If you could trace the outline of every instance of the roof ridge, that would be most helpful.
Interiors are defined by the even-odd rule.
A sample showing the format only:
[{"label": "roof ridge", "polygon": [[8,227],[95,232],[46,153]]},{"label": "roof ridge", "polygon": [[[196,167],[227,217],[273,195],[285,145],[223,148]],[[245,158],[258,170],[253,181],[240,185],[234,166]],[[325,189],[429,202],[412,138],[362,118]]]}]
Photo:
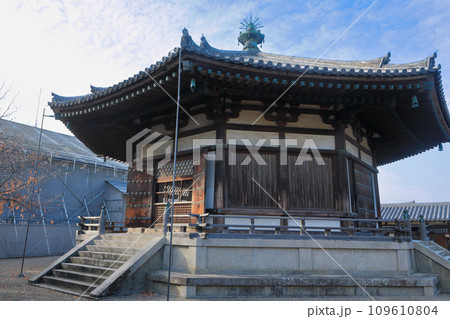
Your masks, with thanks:
[{"label": "roof ridge", "polygon": [[391,203],[383,203],[380,205],[385,207],[390,206],[388,207],[396,206],[421,206],[440,205],[450,205],[450,202],[419,202],[411,201],[413,202],[409,202]]}]

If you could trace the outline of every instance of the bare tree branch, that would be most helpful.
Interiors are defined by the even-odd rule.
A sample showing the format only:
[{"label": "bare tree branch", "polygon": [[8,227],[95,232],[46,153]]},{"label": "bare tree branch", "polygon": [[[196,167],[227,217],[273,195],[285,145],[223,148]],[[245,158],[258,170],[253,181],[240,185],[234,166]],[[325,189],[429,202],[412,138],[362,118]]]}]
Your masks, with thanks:
[{"label": "bare tree branch", "polygon": [[11,98],[9,98],[11,91],[12,86],[6,88],[6,82],[4,81],[0,86],[0,119],[8,117],[15,113],[18,109],[19,108],[15,107],[15,102],[19,92],[18,92]]}]

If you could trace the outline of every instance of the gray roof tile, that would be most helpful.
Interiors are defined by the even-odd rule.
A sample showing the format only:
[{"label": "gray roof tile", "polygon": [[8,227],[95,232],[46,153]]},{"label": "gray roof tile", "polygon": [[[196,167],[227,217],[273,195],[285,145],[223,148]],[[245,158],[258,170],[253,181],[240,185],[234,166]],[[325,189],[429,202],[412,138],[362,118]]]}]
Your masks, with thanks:
[{"label": "gray roof tile", "polygon": [[412,221],[419,221],[419,217],[421,214],[426,222],[443,222],[450,221],[450,202],[432,203],[425,203],[405,202],[407,203],[381,204],[381,211],[382,219],[387,219],[391,220],[396,219],[401,219],[403,215],[403,211],[406,209],[408,212]]},{"label": "gray roof tile", "polygon": [[[306,58],[259,52],[224,50],[217,49],[211,46],[203,35],[199,46],[194,42],[187,29],[184,29],[181,41],[181,49],[218,60],[262,68],[289,70],[301,73],[315,74],[372,77],[410,76],[438,71],[441,65],[435,66],[436,53],[420,61],[402,64],[389,64],[391,55],[389,51],[385,56],[370,60],[358,61],[346,61]],[[78,105],[115,92],[132,84],[150,75],[169,62],[177,56],[179,48],[174,48],[167,56],[144,70],[125,80],[110,87],[104,88],[91,86],[91,93],[80,96],[65,97],[52,93],[53,97],[49,105],[53,107],[61,107]],[[442,83],[437,91],[443,92]]]}]

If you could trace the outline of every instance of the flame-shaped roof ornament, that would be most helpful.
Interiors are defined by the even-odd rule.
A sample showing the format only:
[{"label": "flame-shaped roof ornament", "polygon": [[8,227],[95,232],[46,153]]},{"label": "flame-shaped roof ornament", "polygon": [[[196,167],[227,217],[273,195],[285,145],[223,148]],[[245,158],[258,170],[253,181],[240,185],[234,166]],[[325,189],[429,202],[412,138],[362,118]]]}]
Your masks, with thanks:
[{"label": "flame-shaped roof ornament", "polygon": [[265,36],[260,32],[259,28],[262,28],[263,26],[260,19],[257,17],[253,17],[250,13],[250,16],[241,21],[241,29],[246,30],[240,33],[238,39],[239,43],[243,44],[244,48],[243,50],[245,51],[256,52],[254,53],[260,52],[258,45],[263,43]]}]

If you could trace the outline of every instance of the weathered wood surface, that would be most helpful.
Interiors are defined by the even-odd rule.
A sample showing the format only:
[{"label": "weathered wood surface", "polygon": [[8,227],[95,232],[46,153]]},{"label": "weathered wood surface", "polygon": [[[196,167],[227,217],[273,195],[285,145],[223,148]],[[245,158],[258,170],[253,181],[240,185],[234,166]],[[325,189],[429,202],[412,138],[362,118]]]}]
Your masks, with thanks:
[{"label": "weathered wood surface", "polygon": [[145,172],[131,168],[128,173],[127,194],[125,217],[125,227],[147,227],[151,224],[151,219],[142,219],[142,217],[151,217],[153,193],[153,177]]},{"label": "weathered wood surface", "polygon": [[354,173],[354,183],[355,189],[356,207],[356,211],[360,218],[375,218],[375,202],[373,196],[374,194],[372,178],[371,172],[366,168],[356,162],[353,163]]},{"label": "weathered wood surface", "polygon": [[[250,152],[236,151],[236,165],[230,165],[228,168],[229,173],[228,177],[230,181],[229,186],[229,195],[230,207],[245,207],[264,208],[277,207],[277,204],[266,194],[268,193],[276,199],[278,198],[278,186],[276,181],[278,174],[277,153],[260,152],[261,157],[267,165],[260,165],[251,157]],[[248,161],[248,156],[252,160],[246,165],[240,165]],[[259,183],[262,187],[258,186]]]}]

